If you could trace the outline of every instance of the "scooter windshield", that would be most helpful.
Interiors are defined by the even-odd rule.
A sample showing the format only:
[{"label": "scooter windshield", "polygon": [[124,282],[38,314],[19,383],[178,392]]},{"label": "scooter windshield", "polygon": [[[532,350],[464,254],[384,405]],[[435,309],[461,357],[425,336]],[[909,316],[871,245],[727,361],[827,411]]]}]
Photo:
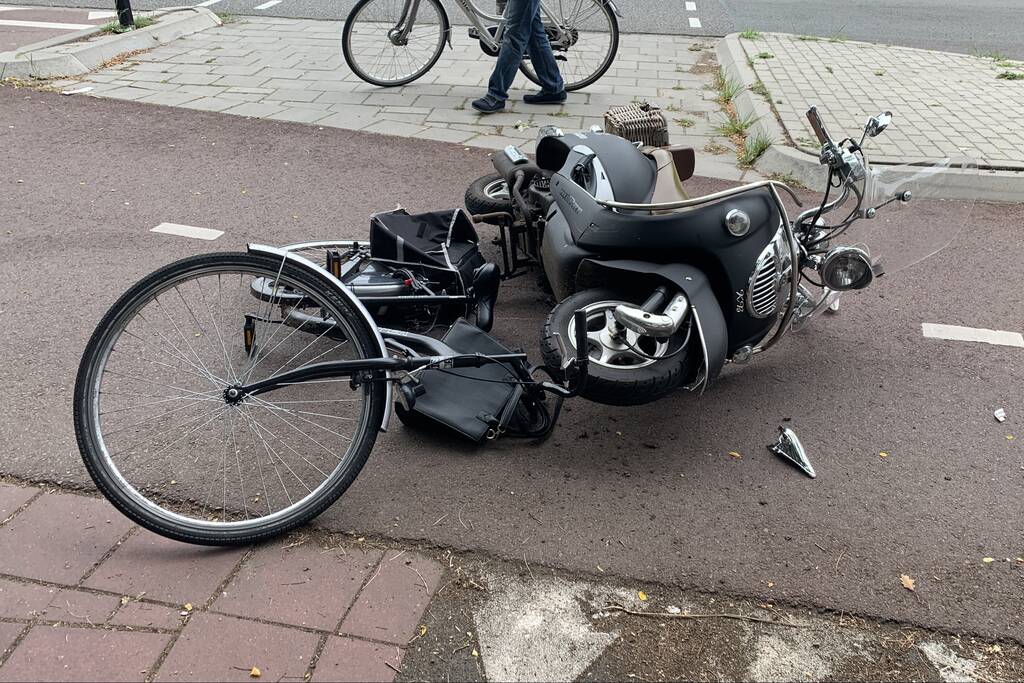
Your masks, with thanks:
[{"label": "scooter windshield", "polygon": [[838,238],[838,242],[853,243],[866,249],[873,260],[877,261],[888,275],[918,264],[948,246],[970,220],[975,202],[971,197],[974,190],[972,179],[978,172],[978,163],[969,157],[947,159],[919,165],[876,165],[865,168],[863,209],[865,218],[851,225],[849,239]]}]

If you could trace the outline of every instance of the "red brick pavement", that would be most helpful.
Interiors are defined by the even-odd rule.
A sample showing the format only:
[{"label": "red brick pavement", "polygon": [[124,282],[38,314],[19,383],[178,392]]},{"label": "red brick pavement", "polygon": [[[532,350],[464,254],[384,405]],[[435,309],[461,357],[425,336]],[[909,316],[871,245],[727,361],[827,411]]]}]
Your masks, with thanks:
[{"label": "red brick pavement", "polygon": [[260,668],[262,680],[301,680],[308,674],[316,681],[391,681],[401,667],[403,653],[443,575],[443,567],[427,557],[400,549],[324,548],[317,542],[273,542],[257,548],[224,550],[176,544],[133,526],[102,499],[0,483],[0,680],[218,681],[249,680],[252,667]]}]

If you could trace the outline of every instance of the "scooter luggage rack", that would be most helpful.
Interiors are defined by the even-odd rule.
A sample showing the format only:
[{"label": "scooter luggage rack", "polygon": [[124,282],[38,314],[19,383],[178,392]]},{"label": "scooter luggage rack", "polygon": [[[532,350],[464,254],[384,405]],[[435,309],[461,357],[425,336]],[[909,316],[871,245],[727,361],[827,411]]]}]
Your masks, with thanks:
[{"label": "scooter luggage rack", "polygon": [[482,214],[471,214],[471,220],[477,224],[496,220],[500,236],[491,243],[499,246],[502,256],[502,279],[507,280],[515,278],[525,274],[524,267],[536,264],[536,260],[528,256],[523,256],[517,240],[521,235],[530,241],[530,234],[528,229],[514,230],[515,219],[511,213],[501,211]]},{"label": "scooter luggage rack", "polygon": [[[689,199],[671,202],[653,203],[630,203],[594,198],[595,203],[610,209],[649,211],[659,211],[690,208],[762,188],[768,188],[773,199],[780,213],[790,248],[791,263],[799,263],[800,256],[798,244],[786,209],[778,192],[779,187],[790,196],[798,207],[802,207],[803,203],[792,188],[778,181],[764,180]],[[756,354],[765,351],[779,341],[789,328],[790,323],[795,312],[800,279],[796,277],[790,277],[790,290],[786,309],[779,321],[772,336],[765,342],[760,343],[751,351]]]}]

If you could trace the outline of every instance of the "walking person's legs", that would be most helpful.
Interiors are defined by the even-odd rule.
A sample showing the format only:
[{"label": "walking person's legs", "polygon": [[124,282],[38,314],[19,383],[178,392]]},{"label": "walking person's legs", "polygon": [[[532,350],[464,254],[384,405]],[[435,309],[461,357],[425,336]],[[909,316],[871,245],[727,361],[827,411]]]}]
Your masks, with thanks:
[{"label": "walking person's legs", "polygon": [[505,28],[497,61],[488,84],[488,92],[484,97],[474,101],[471,106],[483,113],[491,113],[503,109],[505,101],[508,97],[508,90],[513,81],[530,37],[533,16],[538,12],[540,0],[509,0]]},{"label": "walking person's legs", "polygon": [[494,70],[489,81],[487,95],[471,103],[474,108],[483,113],[491,113],[502,110],[510,87],[518,70],[525,50],[529,49],[530,59],[543,85],[541,93],[535,96],[527,96],[526,101],[538,101],[532,98],[555,95],[561,98],[541,101],[561,102],[565,99],[564,87],[540,17],[540,0],[509,0],[505,27],[500,50]]},{"label": "walking person's legs", "polygon": [[531,63],[541,85],[541,89],[539,93],[524,95],[524,102],[538,104],[558,103],[566,101],[566,94],[562,78],[539,12],[534,14],[528,46]]}]

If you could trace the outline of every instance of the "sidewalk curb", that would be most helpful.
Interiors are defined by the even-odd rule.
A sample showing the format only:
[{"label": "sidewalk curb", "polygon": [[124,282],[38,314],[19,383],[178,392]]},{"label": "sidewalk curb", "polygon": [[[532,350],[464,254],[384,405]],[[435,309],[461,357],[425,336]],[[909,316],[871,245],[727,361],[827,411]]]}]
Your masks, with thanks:
[{"label": "sidewalk curb", "polygon": [[[760,82],[754,70],[748,63],[748,56],[741,42],[739,33],[732,33],[721,39],[716,47],[717,56],[724,75],[740,83],[744,89],[733,99],[738,118],[757,117],[749,130],[751,134],[763,133],[772,139],[773,143],[755,163],[755,168],[764,175],[775,173],[791,175],[809,188],[819,188],[824,186],[826,175],[824,168],[819,164],[817,155],[795,146],[788,132],[781,126],[773,106],[750,90]],[[977,175],[961,175],[960,181],[946,184],[944,191],[946,199],[973,199],[998,202],[1017,203],[1024,201],[1024,172],[981,169]]]},{"label": "sidewalk curb", "polygon": [[161,17],[160,21],[150,26],[120,34],[114,34],[83,42],[78,42],[100,33],[98,26],[26,46],[19,50],[0,53],[0,78],[32,78],[47,79],[85,74],[117,55],[136,50],[153,48],[222,23],[215,13],[205,8],[173,8],[164,12],[146,13],[146,16]]}]

